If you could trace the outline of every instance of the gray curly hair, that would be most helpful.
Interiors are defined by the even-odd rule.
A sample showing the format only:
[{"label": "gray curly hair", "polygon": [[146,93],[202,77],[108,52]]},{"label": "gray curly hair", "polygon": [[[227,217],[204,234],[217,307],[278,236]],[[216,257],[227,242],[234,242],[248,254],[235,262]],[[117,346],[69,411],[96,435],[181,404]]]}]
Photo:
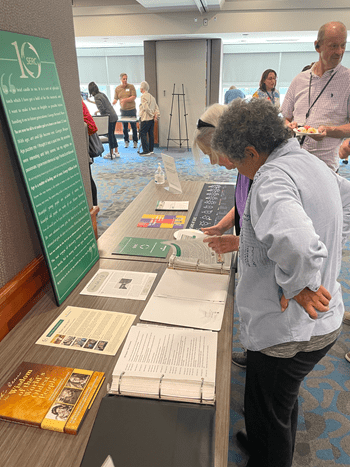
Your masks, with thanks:
[{"label": "gray curly hair", "polygon": [[220,119],[211,141],[211,145],[214,150],[225,155],[233,162],[245,159],[245,147],[254,147],[258,153],[270,154],[276,148],[290,137],[289,129],[285,126],[283,118],[278,115],[278,109],[269,101],[262,99],[252,99],[249,101],[235,99],[227,108]]}]

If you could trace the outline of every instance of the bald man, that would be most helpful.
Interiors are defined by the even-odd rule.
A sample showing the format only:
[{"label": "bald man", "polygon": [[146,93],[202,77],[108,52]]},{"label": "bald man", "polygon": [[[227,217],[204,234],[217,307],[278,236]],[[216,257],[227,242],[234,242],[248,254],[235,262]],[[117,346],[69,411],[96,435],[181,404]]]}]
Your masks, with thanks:
[{"label": "bald man", "polygon": [[306,125],[318,129],[319,135],[307,135],[302,144],[303,148],[325,162],[332,170],[337,171],[339,167],[339,149],[343,139],[350,136],[350,125],[349,121],[350,109],[350,70],[340,64],[346,47],[347,37],[347,30],[344,24],[340,22],[330,22],[325,24],[319,29],[317,39],[314,44],[316,52],[320,55],[318,60],[311,69],[300,73],[293,80],[288,90],[282,105],[281,110],[287,124],[291,129]]}]

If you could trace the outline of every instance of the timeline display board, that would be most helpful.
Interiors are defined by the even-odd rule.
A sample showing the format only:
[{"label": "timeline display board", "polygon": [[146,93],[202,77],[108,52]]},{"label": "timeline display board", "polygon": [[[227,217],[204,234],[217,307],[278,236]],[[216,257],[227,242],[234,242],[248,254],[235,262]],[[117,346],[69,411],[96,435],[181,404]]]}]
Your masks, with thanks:
[{"label": "timeline display board", "polygon": [[[224,184],[206,183],[204,185],[190,219],[187,224],[187,228],[195,229],[199,229],[213,226],[220,222],[225,215],[231,210],[234,205],[235,186],[231,184]],[[231,234],[234,232],[232,228],[225,233]]]},{"label": "timeline display board", "polygon": [[82,179],[50,40],[41,38],[8,32],[0,30],[0,92],[2,107],[1,117],[7,124],[36,223],[58,304],[62,303],[98,259],[98,251]]}]

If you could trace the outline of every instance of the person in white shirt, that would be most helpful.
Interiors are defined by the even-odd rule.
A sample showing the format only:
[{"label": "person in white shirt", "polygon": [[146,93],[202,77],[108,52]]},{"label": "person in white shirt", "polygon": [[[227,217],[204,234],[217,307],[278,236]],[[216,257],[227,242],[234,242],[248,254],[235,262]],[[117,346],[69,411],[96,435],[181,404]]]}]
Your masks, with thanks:
[{"label": "person in white shirt", "polygon": [[236,295],[236,300],[240,321],[241,342],[247,350],[247,368],[245,390],[245,418],[250,456],[247,467],[291,467],[297,426],[299,388],[305,377],[334,344],[341,331],[344,308],[340,283],[336,282],[340,272],[343,246],[350,233],[350,182],[332,171],[321,161],[300,147],[296,138],[290,138],[290,132],[275,106],[265,100],[253,99],[248,102],[241,100],[234,100],[220,119],[212,139],[212,148],[227,157],[235,165],[239,172],[253,180],[244,211],[239,248],[239,279]]},{"label": "person in white shirt", "polygon": [[160,118],[159,108],[154,97],[149,93],[149,84],[145,81],[143,81],[140,86],[140,90],[142,94],[141,98],[141,102],[139,108],[139,116],[141,121],[140,134],[142,149],[141,156],[147,156],[153,154],[154,146],[154,122]]},{"label": "person in white shirt", "polygon": [[285,96],[281,109],[288,125],[291,129],[307,125],[318,129],[319,135],[308,134],[303,141],[303,148],[325,162],[332,170],[337,171],[339,166],[339,148],[343,139],[350,136],[350,70],[340,64],[346,47],[347,37],[347,30],[344,24],[340,22],[325,23],[319,30],[317,39],[315,43],[315,48],[319,55],[319,60],[313,65],[311,69],[300,73],[293,80]]}]

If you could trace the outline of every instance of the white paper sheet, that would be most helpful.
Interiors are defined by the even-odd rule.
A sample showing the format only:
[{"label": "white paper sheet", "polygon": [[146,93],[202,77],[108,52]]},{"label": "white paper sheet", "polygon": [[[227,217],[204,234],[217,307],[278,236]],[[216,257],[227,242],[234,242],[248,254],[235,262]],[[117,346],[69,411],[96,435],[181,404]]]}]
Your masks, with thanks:
[{"label": "white paper sheet", "polygon": [[65,349],[79,350],[81,351],[106,355],[115,355],[129,330],[136,316],[131,314],[108,311],[98,310],[87,308],[68,306],[50,326],[46,330],[36,343],[37,344]]},{"label": "white paper sheet", "polygon": [[145,300],[157,275],[156,273],[147,273],[104,269],[100,269],[81,292],[84,295],[88,295],[110,297],[128,299],[141,300]]},{"label": "white paper sheet", "polygon": [[230,277],[229,275],[213,274],[179,270],[167,269],[164,273],[159,283],[144,310],[140,318],[140,320],[204,329],[219,331],[221,328]]}]

